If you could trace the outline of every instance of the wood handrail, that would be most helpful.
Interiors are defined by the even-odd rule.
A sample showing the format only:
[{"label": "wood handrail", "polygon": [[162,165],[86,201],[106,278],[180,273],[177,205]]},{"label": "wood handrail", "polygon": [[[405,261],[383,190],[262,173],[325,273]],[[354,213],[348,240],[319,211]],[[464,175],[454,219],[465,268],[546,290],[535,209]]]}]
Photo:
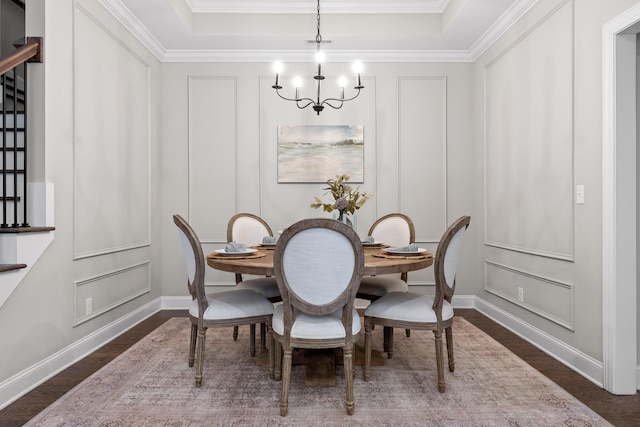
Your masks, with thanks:
[{"label": "wood handrail", "polygon": [[43,62],[43,37],[26,37],[26,44],[24,39],[14,44],[14,46],[22,46],[6,57],[0,59],[0,75],[1,75],[24,62]]}]

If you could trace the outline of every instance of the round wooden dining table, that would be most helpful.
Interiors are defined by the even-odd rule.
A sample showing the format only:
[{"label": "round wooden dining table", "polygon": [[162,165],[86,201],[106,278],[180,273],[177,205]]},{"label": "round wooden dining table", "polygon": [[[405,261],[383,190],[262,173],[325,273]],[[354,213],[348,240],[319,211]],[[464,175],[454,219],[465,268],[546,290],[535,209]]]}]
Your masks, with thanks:
[{"label": "round wooden dining table", "polygon": [[[433,255],[428,252],[422,252],[418,254],[404,255],[392,255],[385,252],[379,247],[365,247],[364,254],[364,275],[377,275],[409,272],[426,268],[433,264]],[[275,276],[273,260],[274,251],[272,247],[257,247],[257,251],[250,254],[234,255],[220,254],[215,252],[207,255],[207,262],[209,266],[215,269],[228,272],[264,276]]]}]

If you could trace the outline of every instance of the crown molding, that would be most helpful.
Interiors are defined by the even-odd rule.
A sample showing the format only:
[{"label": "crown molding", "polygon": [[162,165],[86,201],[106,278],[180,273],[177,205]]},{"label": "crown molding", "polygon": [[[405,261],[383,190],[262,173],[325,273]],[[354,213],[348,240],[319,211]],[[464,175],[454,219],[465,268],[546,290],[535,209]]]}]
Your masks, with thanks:
[{"label": "crown molding", "polygon": [[166,50],[162,45],[139,21],[119,0],[98,0],[107,10],[117,20],[136,38],[159,60],[162,61]]},{"label": "crown molding", "polygon": [[496,41],[524,15],[528,11],[539,1],[537,0],[517,0],[474,44],[468,52],[472,62],[476,60]]},{"label": "crown molding", "polygon": [[[369,0],[352,0],[350,1],[325,1],[322,5],[322,11],[328,13],[442,13],[450,0],[397,0],[393,1]],[[311,8],[308,3],[296,1],[270,1],[258,0],[248,1],[226,0],[185,0],[193,13],[315,13],[315,8]]]},{"label": "crown molding", "polygon": [[[284,61],[297,62],[309,62],[309,51],[232,50],[167,50],[123,4],[120,0],[97,0],[161,62],[270,62],[277,58]],[[332,51],[333,62],[350,61],[355,57],[367,62],[473,62],[483,53],[523,15],[539,0],[517,0],[486,33],[468,50],[402,50]],[[401,11],[403,7],[408,8],[404,12],[409,11],[408,6],[423,3],[416,0],[405,0],[393,3],[395,11]],[[243,8],[255,7],[261,10],[267,7],[258,0],[251,2],[242,2]],[[204,0],[188,0],[190,7],[204,7],[205,3],[211,7],[212,2]],[[217,8],[226,7],[230,10],[235,2],[231,0],[222,0],[214,2]],[[279,1],[267,3],[275,7],[287,5],[291,8],[291,3]],[[353,1],[343,2],[345,10],[361,3]],[[359,8],[364,10],[364,5],[379,5],[379,2],[367,1]],[[439,0],[439,4],[444,10],[449,0]]]},{"label": "crown molding", "polygon": [[[252,51],[246,50],[241,51],[227,50],[176,50],[174,51],[166,51],[161,61],[166,62],[272,62],[276,59],[285,62],[310,62],[309,51],[276,51],[256,50]],[[352,62],[354,58],[366,62],[473,62],[468,51],[448,51],[436,50],[432,51],[424,50],[398,51],[332,51],[332,58],[329,62]]]}]

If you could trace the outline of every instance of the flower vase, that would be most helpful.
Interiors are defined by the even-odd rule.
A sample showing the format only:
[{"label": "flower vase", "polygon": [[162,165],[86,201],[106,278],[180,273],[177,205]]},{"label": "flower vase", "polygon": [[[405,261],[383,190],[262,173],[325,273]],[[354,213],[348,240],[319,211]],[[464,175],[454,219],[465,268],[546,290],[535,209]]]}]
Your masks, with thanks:
[{"label": "flower vase", "polygon": [[350,218],[348,213],[339,213],[337,220],[340,221],[350,227],[355,231],[357,232],[357,217],[355,213],[353,216],[353,222]]}]

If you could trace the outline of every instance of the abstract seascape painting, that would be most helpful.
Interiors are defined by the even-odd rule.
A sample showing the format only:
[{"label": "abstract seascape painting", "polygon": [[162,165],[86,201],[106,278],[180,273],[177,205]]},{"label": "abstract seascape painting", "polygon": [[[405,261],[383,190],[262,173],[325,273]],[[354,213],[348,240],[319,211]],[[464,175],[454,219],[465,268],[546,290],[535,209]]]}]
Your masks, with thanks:
[{"label": "abstract seascape painting", "polygon": [[323,183],[337,175],[347,174],[350,178],[349,182],[360,183],[364,182],[364,130],[362,125],[278,125],[278,183]]}]

